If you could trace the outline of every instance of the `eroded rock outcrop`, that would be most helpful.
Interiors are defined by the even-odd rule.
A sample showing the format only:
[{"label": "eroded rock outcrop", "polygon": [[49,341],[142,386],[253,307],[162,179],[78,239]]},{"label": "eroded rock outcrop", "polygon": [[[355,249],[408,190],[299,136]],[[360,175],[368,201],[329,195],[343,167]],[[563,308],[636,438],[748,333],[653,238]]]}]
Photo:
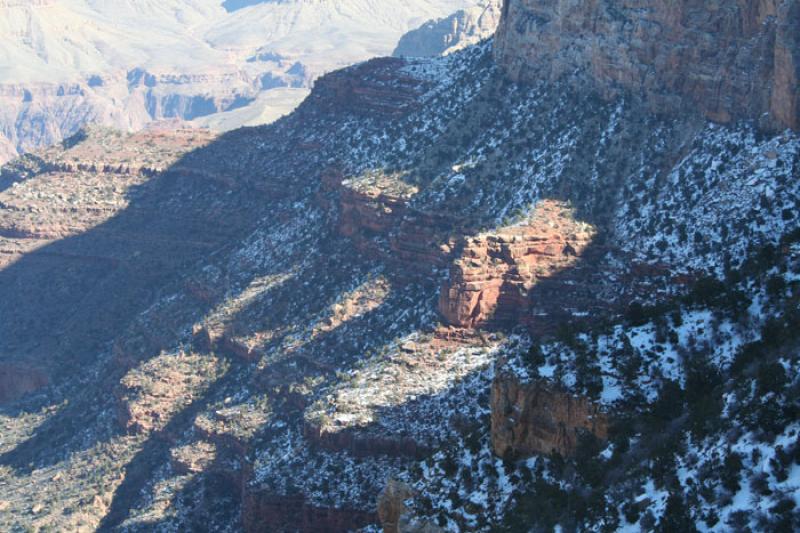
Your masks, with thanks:
[{"label": "eroded rock outcrop", "polygon": [[348,180],[340,184],[339,198],[340,204],[339,233],[352,239],[355,245],[362,251],[376,251],[375,237],[387,238],[392,230],[398,227],[406,214],[408,201],[418,191],[415,187],[403,184],[402,180],[394,180],[381,176],[375,176],[352,180]]},{"label": "eroded rock outcrop", "polygon": [[581,434],[589,433],[600,439],[606,439],[608,435],[608,419],[601,409],[588,399],[557,390],[553,386],[542,381],[524,382],[510,373],[500,373],[493,382],[491,393],[491,438],[494,451],[499,456],[523,457],[538,454],[558,453],[566,457],[574,454]]},{"label": "eroded rock outcrop", "polygon": [[413,489],[406,483],[390,479],[386,487],[379,497],[377,504],[377,511],[384,533],[442,533],[442,529],[426,520],[418,518],[406,502],[415,496]]},{"label": "eroded rock outcrop", "polygon": [[244,531],[251,533],[282,531],[296,531],[325,533],[357,530],[377,521],[376,513],[361,510],[317,507],[312,504],[302,495],[279,495],[264,491],[247,491],[244,497],[242,515]]},{"label": "eroded rock outcrop", "polygon": [[708,2],[701,0],[597,0],[586,2],[543,0],[506,0],[496,40],[496,57],[500,66],[513,79],[527,81],[568,78],[583,86],[589,79],[601,94],[612,97],[624,90],[642,97],[659,114],[684,109],[697,109],[712,120],[727,122],[743,118],[763,121],[764,126],[800,129],[798,73],[800,66],[800,6],[794,1],[770,0],[753,1],[727,0]]},{"label": "eroded rock outcrop", "polygon": [[461,257],[452,264],[449,279],[443,286],[440,294],[439,311],[447,322],[456,326],[473,328],[488,325],[512,326],[525,321],[532,302],[529,293],[538,282],[572,266],[581,260],[581,255],[594,237],[594,229],[589,225],[575,220],[571,210],[566,206],[556,201],[542,201],[526,223],[468,238]]},{"label": "eroded rock outcrop", "polygon": [[126,373],[115,392],[117,400],[118,418],[120,425],[129,432],[146,434],[164,429],[172,418],[205,392],[210,385],[224,373],[220,367],[219,361],[214,357],[191,354],[163,354]]},{"label": "eroded rock outcrop", "polygon": [[337,113],[344,111],[353,112],[358,114],[388,117],[401,117],[419,108],[421,95],[425,93],[430,84],[410,75],[398,75],[398,71],[407,64],[405,60],[398,58],[376,58],[350,68],[337,71],[326,75],[317,80],[314,90],[310,97],[322,110]]},{"label": "eroded rock outcrop", "polygon": [[445,18],[427,22],[420,27],[405,34],[400,40],[397,47],[392,54],[397,57],[416,57],[446,55],[474,44],[494,34],[499,23],[502,6],[502,0],[490,0],[486,5],[476,6],[461,10]]},{"label": "eroded rock outcrop", "polygon": [[414,496],[414,492],[408,485],[402,482],[394,480],[389,480],[386,487],[379,497],[377,504],[377,511],[384,533],[398,533],[399,529],[398,526],[402,515],[409,511],[405,502]]},{"label": "eroded rock outcrop", "polygon": [[44,371],[30,367],[13,364],[6,364],[0,363],[0,403],[11,401],[20,397],[27,393],[35,391],[47,385],[49,379],[47,375]]},{"label": "eroded rock outcrop", "polygon": [[457,246],[459,230],[455,217],[446,213],[432,213],[416,209],[410,204],[419,189],[416,185],[405,181],[403,176],[386,175],[379,171],[370,172],[346,180],[339,170],[323,173],[321,192],[316,199],[321,206],[330,207],[329,195],[334,192],[339,209],[338,232],[349,238],[360,251],[385,260],[399,267],[396,274],[401,278],[421,273],[429,274],[432,269],[447,266]]}]

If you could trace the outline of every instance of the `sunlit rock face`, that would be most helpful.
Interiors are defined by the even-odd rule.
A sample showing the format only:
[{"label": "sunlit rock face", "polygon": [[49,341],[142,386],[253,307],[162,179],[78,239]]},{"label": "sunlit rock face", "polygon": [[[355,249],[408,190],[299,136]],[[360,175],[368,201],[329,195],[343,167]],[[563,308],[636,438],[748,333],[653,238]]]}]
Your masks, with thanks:
[{"label": "sunlit rock face", "polygon": [[403,36],[392,55],[402,57],[412,57],[445,55],[464,48],[492,36],[495,32],[499,23],[502,4],[502,0],[491,0],[485,4],[459,11],[448,17],[428,22]]},{"label": "sunlit rock face", "polygon": [[534,211],[527,220],[517,225],[473,237],[467,239],[462,256],[451,265],[449,279],[442,288],[439,303],[439,310],[447,322],[453,325],[472,328],[490,324],[510,326],[524,322],[531,304],[529,293],[540,279],[549,278],[579,261],[581,254],[591,241],[595,231],[590,225],[574,219],[574,213],[564,204],[553,201],[543,201]]},{"label": "sunlit rock face", "polygon": [[735,0],[708,2],[697,0],[631,0],[620,2],[597,0],[588,2],[541,0],[506,0],[496,42],[496,59],[509,76],[516,80],[537,81],[541,79],[572,78],[577,85],[590,79],[599,91],[610,98],[626,90],[643,98],[657,113],[670,113],[676,110],[697,109],[714,121],[728,122],[743,118],[758,120],[770,127],[797,129],[800,125],[798,97],[800,10],[796,2],[773,0],[746,2]]}]

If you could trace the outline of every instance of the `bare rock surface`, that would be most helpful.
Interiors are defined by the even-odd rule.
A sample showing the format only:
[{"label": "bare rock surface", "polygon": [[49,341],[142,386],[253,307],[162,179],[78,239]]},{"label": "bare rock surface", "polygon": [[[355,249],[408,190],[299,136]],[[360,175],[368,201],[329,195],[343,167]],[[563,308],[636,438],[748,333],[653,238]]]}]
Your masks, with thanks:
[{"label": "bare rock surface", "polygon": [[800,6],[794,1],[772,0],[745,2],[730,0],[710,3],[698,0],[633,0],[620,3],[606,0],[586,2],[558,2],[546,0],[506,0],[496,42],[496,56],[499,64],[514,80],[530,80],[572,78],[578,84],[588,80],[602,93],[609,97],[628,91],[643,98],[655,112],[669,114],[676,110],[698,109],[713,121],[729,122],[744,118],[757,120],[776,128],[800,128],[798,73],[800,69],[798,38],[800,31]]},{"label": "bare rock surface", "polygon": [[478,327],[493,323],[509,326],[525,322],[531,305],[529,293],[539,279],[549,278],[577,262],[592,239],[595,230],[588,224],[577,221],[569,208],[557,202],[547,201],[540,204],[527,220],[518,225],[469,238],[460,257],[451,266],[449,279],[441,290],[439,309],[447,323],[463,327]]},{"label": "bare rock surface", "polygon": [[491,436],[493,448],[497,455],[524,457],[539,454],[557,453],[566,457],[574,454],[582,433],[588,433],[602,440],[608,437],[608,419],[601,409],[586,398],[578,397],[568,392],[553,390],[551,386],[543,382],[523,383],[514,376],[501,374],[494,381],[491,394],[492,414]]},{"label": "bare rock surface", "polygon": [[418,28],[409,32],[402,37],[393,53],[395,57],[412,57],[446,55],[493,36],[499,24],[502,5],[502,0],[489,0],[483,4],[459,11],[447,17],[427,22]]}]

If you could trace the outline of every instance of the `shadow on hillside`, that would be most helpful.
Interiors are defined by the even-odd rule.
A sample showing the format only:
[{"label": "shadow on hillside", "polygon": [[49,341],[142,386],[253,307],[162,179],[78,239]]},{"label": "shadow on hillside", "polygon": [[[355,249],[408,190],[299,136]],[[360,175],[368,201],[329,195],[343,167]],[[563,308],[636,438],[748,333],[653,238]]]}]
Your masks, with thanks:
[{"label": "shadow on hillside", "polygon": [[[436,297],[425,300],[425,295],[435,295],[438,288],[429,278],[409,283],[404,273],[402,284],[392,276],[401,273],[388,268],[384,271],[395,286],[386,299],[373,309],[315,337],[286,357],[270,361],[264,369],[245,378],[247,390],[288,391],[303,384],[309,376],[325,376],[332,384],[360,364],[368,353],[376,354],[403,336],[419,331],[426,325],[423,312],[418,317],[404,322],[402,318],[410,313],[430,310]],[[364,262],[374,266],[375,262],[347,253],[347,239],[337,238],[326,243],[317,258],[289,283],[281,286],[270,298],[283,304],[280,308],[269,307],[269,301],[259,301],[240,311],[238,318],[257,316],[266,318],[259,328],[278,329],[285,324],[308,324],[367,272]],[[606,296],[598,287],[591,288],[595,275],[599,274],[605,249],[598,245],[590,245],[577,263],[555,274],[533,289],[531,298],[541,300],[555,312],[538,324],[542,331],[553,331],[560,325],[571,324],[575,329],[590,319],[579,318],[572,310],[595,311],[607,305]],[[442,420],[451,432],[477,431],[475,421],[459,417],[459,402],[470,402],[473,391],[464,389],[462,385],[475,378],[476,370],[437,393],[412,396],[398,404],[376,409],[381,419],[405,420],[409,424],[422,424],[449,410],[453,417]],[[103,522],[103,529],[112,529],[127,519],[130,503],[146,485],[150,478],[141,471],[152,472],[168,458],[168,452],[149,442],[143,452],[127,468],[132,474],[116,492],[112,510]],[[292,424],[302,423],[303,409],[292,405],[291,399],[275,398],[275,409]],[[359,429],[359,433],[377,435],[379,439],[403,438],[408,433],[401,426],[393,437],[384,425],[376,423]],[[174,497],[188,499],[201,481],[196,481]],[[280,346],[286,335],[273,339],[272,347],[281,353]],[[149,455],[160,453],[161,462],[151,460]],[[213,397],[205,396],[209,406],[213,404]],[[481,395],[480,401],[486,404],[488,396]],[[380,358],[374,358],[372,363],[381,364]],[[327,273],[339,268],[332,276]],[[586,283],[576,284],[577,278]]]},{"label": "shadow on hillside", "polygon": [[[269,142],[276,128],[262,128],[246,142],[242,142],[242,131],[225,134],[208,146],[184,156],[169,170],[128,191],[129,204],[126,209],[100,225],[32,251],[0,271],[0,354],[10,361],[46,370],[52,384],[40,393],[0,407],[1,411],[13,417],[54,403],[66,405],[33,432],[32,436],[0,457],[0,464],[23,466],[36,459],[38,464],[49,463],[44,454],[61,455],[57,450],[91,425],[86,416],[109,402],[111,388],[128,369],[111,350],[116,338],[142,334],[135,326],[137,318],[167,295],[186,292],[182,279],[205,261],[221,257],[268,215],[277,216],[293,201],[291,189],[277,192],[266,187],[251,173],[242,176],[241,168],[284,156],[299,142],[288,134],[272,143],[276,150],[258,157],[256,142]],[[133,355],[142,361],[175,347],[188,327],[217,303],[187,296],[188,306],[156,327],[157,335],[141,339],[142,351]],[[298,177],[308,168],[299,168]],[[298,195],[304,185],[298,182]]]},{"label": "shadow on hillside", "polygon": [[[375,408],[377,421],[353,431],[352,448],[341,449],[325,445],[322,449],[342,451],[357,457],[388,454],[414,461],[435,453],[436,448],[450,442],[457,434],[473,444],[487,430],[485,421],[472,416],[489,406],[489,379],[480,366],[433,393],[407,395],[396,404]],[[315,338],[289,358],[273,362],[259,373],[250,376],[247,388],[251,390],[289,390],[311,376],[327,375],[328,383],[348,387],[345,374],[359,366],[367,352],[373,353],[368,365],[382,366],[386,361],[376,355],[404,335],[420,331],[426,325],[423,319],[408,321],[395,331],[390,328],[401,316],[420,307],[419,295],[438,288],[427,280],[419,285],[414,283],[396,288],[382,304],[368,312]],[[599,310],[608,304],[601,290],[589,295],[586,286],[575,287],[574,280],[600,272],[605,249],[599,245],[594,250],[591,246],[576,264],[557,273],[532,291],[531,298],[546,301],[545,307],[554,311],[567,307],[562,312],[539,318],[541,332],[552,332],[565,324],[575,329],[586,326],[592,319],[575,316],[570,309]],[[136,496],[145,485],[148,476],[138,476],[143,463],[153,472],[159,464],[142,458],[129,466],[136,475],[117,492],[114,506],[120,513],[110,513],[103,523],[104,529],[111,530],[126,518],[128,500],[125,495]],[[191,500],[202,492],[198,487],[204,483],[203,475],[227,468],[219,453],[216,461],[173,498],[197,505],[199,513],[208,502]],[[291,405],[291,400],[284,399],[285,406],[276,409],[295,424],[302,424],[303,408]],[[297,293],[297,286],[288,285],[282,289],[288,299],[292,295],[299,296],[320,309],[324,307],[313,302],[313,293]],[[299,315],[285,319],[289,322],[305,322],[316,313],[304,308]],[[429,432],[430,440],[417,446],[412,435]],[[259,441],[266,442],[279,431],[271,428],[265,435],[262,428]],[[169,521],[141,523],[140,528],[167,526]],[[228,449],[228,457],[241,458],[242,452]],[[263,524],[264,532],[281,526],[274,524]],[[485,387],[485,392],[475,395],[475,386]],[[366,450],[373,440],[378,452]],[[247,484],[245,479],[243,484],[234,486],[237,493]],[[426,372],[434,370],[407,369],[403,371]],[[345,259],[335,265],[347,266],[349,260]],[[339,246],[347,242],[339,238],[335,244]],[[162,460],[168,460],[168,452],[162,452]],[[322,264],[310,268],[317,272]],[[436,426],[437,435],[433,435],[432,426]],[[477,338],[475,347],[482,346]],[[368,524],[353,524],[359,528]],[[432,300],[426,306],[436,305]]]},{"label": "shadow on hillside", "polygon": [[[223,301],[223,294],[201,299],[186,287],[186,274],[199,272],[206,263],[221,269],[225,280],[244,287],[258,277],[272,273],[268,267],[241,267],[233,250],[260,222],[273,223],[297,201],[310,199],[316,190],[319,175],[336,154],[308,146],[302,109],[290,119],[295,129],[278,124],[263,129],[235,131],[182,158],[171,170],[150,180],[133,193],[129,207],[110,220],[79,235],[58,241],[27,255],[0,272],[0,354],[14,356],[47,369],[53,377],[53,386],[38,397],[0,408],[13,416],[55,401],[67,403],[28,438],[0,457],[0,463],[26,476],[37,468],[56,464],[70,455],[121,434],[114,419],[115,389],[127,370],[187,341],[186,330]],[[287,358],[266,359],[267,366],[258,373],[242,364],[169,421],[165,429],[149,436],[141,449],[125,467],[125,478],[116,491],[101,529],[113,529],[129,517],[130,509],[156,471],[169,457],[169,438],[187,430],[196,414],[215,405],[226,386],[243,383],[259,391],[301,384],[310,373],[336,380],[336,372],[352,370],[368,351],[374,353],[401,335],[420,329],[434,305],[437,288],[433,277],[423,277],[416,283],[407,283],[407,273],[386,269],[393,290],[378,306],[308,340]],[[333,238],[328,227],[319,252],[311,255],[303,270],[271,293],[268,300],[257,299],[231,317],[250,326],[280,332],[264,350],[277,349],[298,324],[306,324],[336,301],[354,282],[381,262],[358,255],[344,238]],[[577,272],[597,273],[597,265],[588,256],[566,271],[554,274],[547,284],[533,290],[531,299],[544,298],[559,310],[579,296],[568,293]],[[181,306],[155,312],[148,323],[137,323],[138,318],[169,294],[181,294]],[[601,296],[580,283],[581,299]],[[114,344],[125,336],[125,354],[112,353]],[[433,168],[444,168],[453,161],[439,162]],[[302,408],[295,408],[291,416],[302,416]],[[83,377],[77,386],[68,381]]]},{"label": "shadow on hillside", "polygon": [[[185,285],[185,275],[208,263],[235,270],[230,251],[266,217],[275,217],[314,190],[327,158],[325,152],[309,155],[300,146],[306,139],[275,127],[231,133],[181,159],[169,170],[129,192],[130,204],[122,213],[83,233],[54,242],[23,256],[0,273],[0,354],[47,370],[52,379],[49,388],[1,407],[2,412],[14,418],[55,403],[63,406],[14,446],[0,456],[0,464],[13,468],[20,475],[30,475],[35,469],[52,466],[74,454],[122,433],[114,422],[115,392],[121,377],[131,368],[185,341],[185,330],[217,305],[220,297],[207,301],[192,295]],[[157,460],[149,456],[163,457],[160,436],[151,436],[125,470],[131,475],[118,490],[105,524],[119,523]],[[161,323],[152,323],[154,333],[143,329],[137,320],[170,294],[181,294],[189,305]],[[213,389],[169,422],[169,432],[176,431],[213,400]],[[332,302],[308,292],[312,306],[295,317],[289,308],[285,319],[306,320],[324,303]],[[318,270],[350,275],[350,265],[321,261]],[[115,354],[115,341],[122,337],[137,348],[133,353]],[[280,299],[290,304],[302,282],[281,293]],[[260,168],[280,178],[270,186]],[[324,346],[327,334],[314,341]],[[252,276],[269,273],[261,270]]]},{"label": "shadow on hillside", "polygon": [[[233,360],[240,371],[225,377],[191,406],[174,417],[160,434],[180,434],[179,428],[187,429],[199,412],[220,408],[226,386],[234,383],[250,391],[269,391],[271,407],[281,418],[302,416],[302,410],[292,405],[292,388],[303,385],[309,376],[326,376],[331,379],[337,372],[347,372],[364,356],[365,346],[386,346],[399,335],[413,332],[420,324],[419,320],[403,320],[401,315],[412,313],[419,302],[409,299],[407,289],[393,290],[374,308],[330,329],[312,336],[303,344],[288,351],[284,350],[284,342],[297,332],[292,326],[324,323],[325,312],[370,273],[377,263],[362,258],[348,250],[348,240],[341,238],[325,239],[320,249],[298,274],[280,286],[266,298],[257,300],[239,311],[229,326],[241,333],[246,329],[281,331],[262,350],[265,367],[258,372],[220,346],[217,351]],[[158,435],[151,435],[141,451],[126,467],[124,481],[116,491],[109,511],[101,525],[101,530],[112,530],[129,517],[130,506],[147,486],[157,469],[169,459],[170,445]],[[262,438],[264,427],[253,428]],[[228,441],[220,436],[218,445]],[[262,321],[253,321],[253,317],[259,317]]]}]

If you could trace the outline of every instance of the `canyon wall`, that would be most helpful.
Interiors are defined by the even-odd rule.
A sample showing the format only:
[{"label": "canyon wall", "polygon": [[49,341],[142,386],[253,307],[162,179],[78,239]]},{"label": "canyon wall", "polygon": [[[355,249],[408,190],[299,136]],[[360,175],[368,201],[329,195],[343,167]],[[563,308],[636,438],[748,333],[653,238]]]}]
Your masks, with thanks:
[{"label": "canyon wall", "polygon": [[800,68],[800,6],[795,0],[622,0],[506,0],[496,38],[495,56],[498,64],[511,78],[520,81],[568,79],[577,85],[593,84],[603,96],[612,97],[627,92],[643,98],[656,113],[667,113],[676,110],[696,110],[715,121],[728,122],[740,119],[755,119],[768,128],[800,128],[800,90],[797,85]]},{"label": "canyon wall", "polygon": [[588,399],[557,390],[543,381],[523,382],[511,374],[500,373],[493,383],[491,393],[491,434],[493,449],[498,456],[528,456],[539,454],[557,453],[568,457],[575,453],[581,434],[588,433],[604,441],[608,436],[608,420],[606,415]]}]

